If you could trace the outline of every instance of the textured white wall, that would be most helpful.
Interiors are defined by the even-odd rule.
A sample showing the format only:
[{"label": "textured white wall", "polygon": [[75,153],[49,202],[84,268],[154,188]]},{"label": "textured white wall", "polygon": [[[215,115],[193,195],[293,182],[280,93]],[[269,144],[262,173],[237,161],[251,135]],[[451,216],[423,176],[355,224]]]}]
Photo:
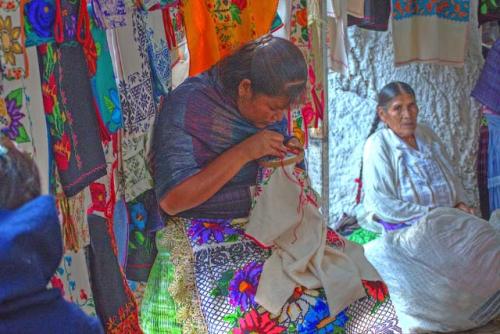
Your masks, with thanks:
[{"label": "textured white wall", "polygon": [[[395,80],[407,82],[414,88],[420,110],[419,121],[424,122],[431,126],[445,144],[472,202],[477,203],[475,159],[477,149],[479,120],[478,113],[478,105],[469,97],[483,64],[479,32],[476,24],[470,24],[469,42],[464,68],[455,68],[447,66],[416,64],[395,68],[393,64],[393,48],[391,32],[375,32],[352,27],[348,29],[350,46],[349,53],[350,78],[334,73],[329,74],[330,166],[330,223],[332,224],[341,216],[342,212],[351,213],[354,203],[356,185],[353,180],[358,177],[363,145],[374,116],[376,94],[385,84]],[[319,171],[319,151],[316,146],[311,148],[309,156],[309,168],[314,184],[318,185]],[[470,22],[477,22],[477,13],[473,11]],[[476,0],[471,3],[471,8],[476,8]]]}]

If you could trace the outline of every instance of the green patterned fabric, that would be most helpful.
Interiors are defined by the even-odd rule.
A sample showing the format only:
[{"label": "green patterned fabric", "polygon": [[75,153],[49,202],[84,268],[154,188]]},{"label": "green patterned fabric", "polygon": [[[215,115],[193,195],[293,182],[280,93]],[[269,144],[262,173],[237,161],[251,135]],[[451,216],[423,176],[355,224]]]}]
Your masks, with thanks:
[{"label": "green patterned fabric", "polygon": [[140,317],[140,324],[145,334],[182,334],[182,327],[176,322],[176,306],[174,301],[170,295],[168,288],[174,277],[174,266],[170,258],[167,245],[161,241],[165,240],[162,229],[162,231],[157,232],[156,243],[158,249],[158,253],[148,279],[146,290],[142,302]]},{"label": "green patterned fabric", "polygon": [[363,245],[373,240],[377,239],[380,235],[380,234],[361,228],[356,230],[351,234],[347,237],[347,239],[353,242],[358,244]]}]

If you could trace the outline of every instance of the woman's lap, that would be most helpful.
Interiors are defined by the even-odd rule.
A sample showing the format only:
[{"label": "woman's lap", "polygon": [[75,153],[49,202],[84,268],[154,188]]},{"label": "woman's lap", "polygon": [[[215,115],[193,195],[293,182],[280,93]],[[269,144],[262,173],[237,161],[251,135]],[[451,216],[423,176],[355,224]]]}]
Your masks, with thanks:
[{"label": "woman's lap", "polygon": [[394,308],[386,295],[377,302],[377,290],[372,291],[374,298],[369,297],[359,300],[335,317],[330,317],[327,302],[322,289],[310,290],[297,288],[279,315],[271,315],[253,300],[263,264],[271,252],[260,247],[244,235],[245,220],[220,220],[185,219],[176,221],[182,223],[192,251],[197,298],[209,333],[243,333],[247,331],[274,333],[400,333]]}]

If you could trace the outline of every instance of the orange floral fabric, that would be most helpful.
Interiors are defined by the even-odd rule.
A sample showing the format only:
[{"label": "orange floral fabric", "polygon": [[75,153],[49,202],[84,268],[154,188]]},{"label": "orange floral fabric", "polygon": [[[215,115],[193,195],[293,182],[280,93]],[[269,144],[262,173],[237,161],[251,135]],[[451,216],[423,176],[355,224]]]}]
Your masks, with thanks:
[{"label": "orange floral fabric", "polygon": [[182,2],[187,40],[190,54],[190,76],[195,75],[208,69],[221,59],[228,55],[242,45],[269,32],[277,10],[278,0],[183,0]]}]

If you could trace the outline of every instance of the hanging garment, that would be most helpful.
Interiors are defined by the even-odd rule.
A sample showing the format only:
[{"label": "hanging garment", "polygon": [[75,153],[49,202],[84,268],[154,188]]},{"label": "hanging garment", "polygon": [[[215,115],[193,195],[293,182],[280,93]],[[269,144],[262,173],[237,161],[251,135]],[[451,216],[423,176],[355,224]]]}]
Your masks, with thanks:
[{"label": "hanging garment", "polygon": [[167,37],[165,32],[164,17],[162,11],[157,10],[148,13],[146,24],[146,34],[147,38],[146,42],[146,46],[153,79],[153,90],[156,102],[158,104],[161,97],[167,94],[171,90],[172,84],[171,56],[167,41]]},{"label": "hanging garment", "polygon": [[54,24],[56,16],[56,7],[55,0],[26,0],[24,3],[24,25],[26,40],[26,47],[35,46],[55,41],[54,40]]},{"label": "hanging garment", "polygon": [[327,11],[328,19],[328,31],[330,44],[329,45],[329,68],[334,71],[345,75],[348,74],[348,59],[347,50],[348,46],[347,31],[347,0],[332,0],[327,3],[328,7]]},{"label": "hanging garment", "polygon": [[106,174],[106,163],[99,136],[98,127],[91,89],[86,70],[86,63],[80,44],[72,43],[56,47],[52,44],[43,45],[38,47],[42,87],[43,101],[47,123],[49,127],[50,138],[53,152],[63,189],[67,197],[74,196],[94,181]]},{"label": "hanging garment", "polygon": [[456,0],[452,6],[448,1],[416,0],[392,0],[392,30],[394,49],[395,65],[399,66],[414,62],[425,63],[431,63],[454,66],[464,66],[464,61],[469,27],[470,9],[470,0]]},{"label": "hanging garment", "polygon": [[2,34],[2,41],[0,44],[0,65],[2,68],[2,79],[13,80],[20,79],[20,78],[29,76],[29,65],[26,52],[25,43],[25,37],[22,25],[21,15],[20,0],[4,2],[0,6],[0,30]]},{"label": "hanging garment", "polygon": [[364,13],[363,17],[359,18],[354,16],[348,15],[348,26],[356,25],[361,28],[378,31],[387,31],[388,27],[388,23],[391,11],[391,7],[390,0],[364,0]]},{"label": "hanging garment", "polygon": [[193,55],[190,59],[190,76],[195,75],[208,69],[217,62],[244,44],[270,32],[271,25],[276,14],[278,0],[258,1],[234,0],[230,1],[212,0],[207,1],[197,0],[187,0],[182,2],[189,53]]},{"label": "hanging garment", "polygon": [[290,297],[297,286],[303,286],[308,289],[324,288],[330,314],[336,314],[357,300],[366,296],[362,281],[379,281],[380,277],[363,255],[363,248],[339,237],[339,247],[326,246],[327,228],[316,202],[317,198],[310,187],[308,178],[303,171],[298,170],[294,164],[262,171],[265,176],[257,187],[253,206],[246,229],[246,234],[265,247],[273,247],[272,254],[264,263],[255,297],[255,301],[274,314],[279,313],[283,306]]},{"label": "hanging garment", "polygon": [[138,310],[134,298],[116,258],[116,248],[113,242],[113,236],[108,233],[113,230],[108,228],[109,221],[99,216],[91,214],[88,218],[91,236],[91,244],[88,255],[92,289],[94,297],[96,310],[105,330],[109,334],[133,333],[141,334],[142,331],[139,326],[138,317]]},{"label": "hanging garment", "polygon": [[126,26],[126,15],[127,11],[126,4],[125,0],[91,0],[90,2],[92,6],[95,20],[96,24],[102,29],[111,29]]},{"label": "hanging garment", "polygon": [[489,195],[490,213],[500,208],[500,116],[493,114],[485,114],[488,121],[489,138],[488,147],[488,189]]},{"label": "hanging garment", "polygon": [[84,248],[83,248],[77,252],[69,251],[65,252],[59,265],[50,281],[51,286],[60,290],[63,297],[67,300],[75,304],[87,314],[91,316],[96,316],[96,312],[93,295],[91,289],[88,268]]},{"label": "hanging garment", "polygon": [[130,218],[129,234],[126,269],[126,278],[135,281],[146,282],[157,253],[155,242],[155,232],[163,227],[163,222],[159,210],[158,204],[153,190],[149,190],[134,200],[127,203],[127,208]]},{"label": "hanging garment", "polygon": [[121,197],[116,203],[113,214],[113,230],[115,237],[117,249],[117,258],[122,270],[125,270],[127,259],[127,255],[129,240],[130,219],[126,204],[124,200]]},{"label": "hanging garment", "polygon": [[38,70],[38,61],[36,48],[27,48],[27,59],[34,69],[30,74],[28,78],[23,77],[18,80],[3,80],[3,91],[0,102],[0,132],[1,132],[19,145],[22,149],[30,154],[36,162],[40,173],[41,185],[43,194],[48,194],[48,183],[49,175],[47,130],[44,113],[41,107],[43,104],[42,99],[40,78]]},{"label": "hanging garment", "polygon": [[483,68],[480,76],[471,94],[476,99],[494,113],[499,114],[500,116],[500,39],[498,39],[489,51]]},{"label": "hanging garment", "polygon": [[498,2],[490,0],[479,0],[478,13],[478,21],[480,26],[485,23],[487,22],[496,21],[500,20],[500,5]]},{"label": "hanging garment", "polygon": [[164,333],[179,334],[183,332],[183,326],[177,320],[177,313],[178,309],[169,291],[169,289],[174,279],[175,267],[171,260],[171,256],[168,250],[173,247],[165,236],[166,230],[160,230],[156,235],[156,244],[158,251],[155,261],[148,278],[146,289],[141,305],[140,314],[140,320],[141,326],[146,333],[151,334],[160,334]]},{"label": "hanging garment", "polygon": [[95,75],[91,78],[92,92],[95,99],[100,116],[106,128],[110,133],[114,133],[122,127],[122,113],[118,90],[113,69],[112,62],[105,31],[96,26],[94,19],[91,17],[91,32],[97,48],[97,67]]},{"label": "hanging garment", "polygon": [[488,178],[488,143],[489,139],[488,124],[481,124],[480,129],[478,154],[476,162],[476,167],[478,183],[479,198],[481,214],[483,219],[489,219],[490,214],[489,205]]}]

